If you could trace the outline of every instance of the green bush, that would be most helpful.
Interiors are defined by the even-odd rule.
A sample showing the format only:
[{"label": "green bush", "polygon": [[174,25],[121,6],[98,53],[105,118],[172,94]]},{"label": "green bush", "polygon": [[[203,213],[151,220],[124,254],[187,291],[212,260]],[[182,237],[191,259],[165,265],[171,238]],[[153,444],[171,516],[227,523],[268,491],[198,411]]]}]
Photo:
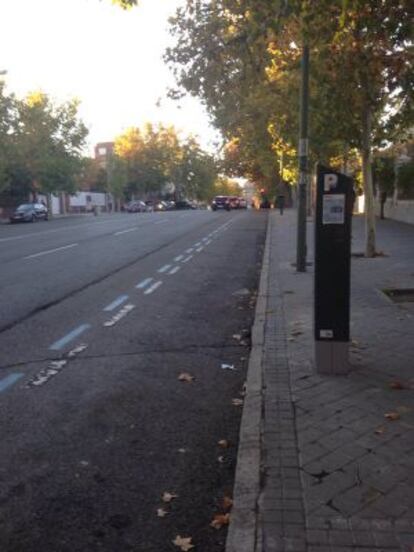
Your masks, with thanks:
[{"label": "green bush", "polygon": [[399,192],[399,197],[403,199],[414,199],[414,161],[410,161],[410,162],[400,165],[397,171],[397,184]]}]

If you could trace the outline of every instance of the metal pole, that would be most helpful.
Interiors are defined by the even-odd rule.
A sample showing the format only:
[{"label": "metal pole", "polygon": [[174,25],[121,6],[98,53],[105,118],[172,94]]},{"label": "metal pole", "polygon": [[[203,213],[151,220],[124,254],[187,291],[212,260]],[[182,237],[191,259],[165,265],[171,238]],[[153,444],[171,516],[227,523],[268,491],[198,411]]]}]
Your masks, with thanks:
[{"label": "metal pole", "polygon": [[308,111],[309,89],[309,46],[304,43],[302,57],[302,72],[300,102],[300,133],[298,153],[299,155],[299,171],[298,194],[297,243],[297,251],[296,268],[297,272],[306,272],[306,256],[307,252],[306,239],[306,221],[307,211],[306,207],[308,175]]}]

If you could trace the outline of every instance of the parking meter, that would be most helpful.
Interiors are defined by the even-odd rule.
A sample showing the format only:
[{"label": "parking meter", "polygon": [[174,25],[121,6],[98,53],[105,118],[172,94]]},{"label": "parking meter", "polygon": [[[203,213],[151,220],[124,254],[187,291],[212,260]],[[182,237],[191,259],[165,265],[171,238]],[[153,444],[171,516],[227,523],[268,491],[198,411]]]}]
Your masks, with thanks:
[{"label": "parking meter", "polygon": [[353,204],[353,183],[351,178],[325,167],[318,165],[317,175],[315,229],[315,265],[314,288],[314,317],[315,361],[317,373],[326,374],[346,374],[349,369],[348,357],[350,312],[350,276],[351,220]]}]

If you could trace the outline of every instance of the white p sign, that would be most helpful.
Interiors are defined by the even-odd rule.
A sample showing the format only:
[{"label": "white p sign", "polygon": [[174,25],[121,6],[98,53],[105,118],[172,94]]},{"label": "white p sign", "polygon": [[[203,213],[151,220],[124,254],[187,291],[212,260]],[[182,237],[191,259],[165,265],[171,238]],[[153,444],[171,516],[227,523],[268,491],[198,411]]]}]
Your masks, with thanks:
[{"label": "white p sign", "polygon": [[324,177],[324,192],[328,192],[335,188],[338,182],[338,176],[335,174],[325,174]]}]

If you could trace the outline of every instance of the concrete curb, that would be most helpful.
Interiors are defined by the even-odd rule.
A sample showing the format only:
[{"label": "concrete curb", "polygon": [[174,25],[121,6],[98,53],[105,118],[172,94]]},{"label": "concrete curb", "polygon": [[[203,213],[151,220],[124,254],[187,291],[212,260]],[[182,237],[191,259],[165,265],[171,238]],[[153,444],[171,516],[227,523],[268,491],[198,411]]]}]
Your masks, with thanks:
[{"label": "concrete curb", "polygon": [[270,228],[271,220],[268,216],[266,240],[254,321],[252,332],[252,342],[247,374],[246,391],[240,428],[238,453],[233,497],[234,503],[226,543],[226,552],[252,552],[256,551],[258,537],[257,530],[258,502],[261,484],[261,445],[263,394],[263,375],[262,371],[268,289],[270,254]]}]

